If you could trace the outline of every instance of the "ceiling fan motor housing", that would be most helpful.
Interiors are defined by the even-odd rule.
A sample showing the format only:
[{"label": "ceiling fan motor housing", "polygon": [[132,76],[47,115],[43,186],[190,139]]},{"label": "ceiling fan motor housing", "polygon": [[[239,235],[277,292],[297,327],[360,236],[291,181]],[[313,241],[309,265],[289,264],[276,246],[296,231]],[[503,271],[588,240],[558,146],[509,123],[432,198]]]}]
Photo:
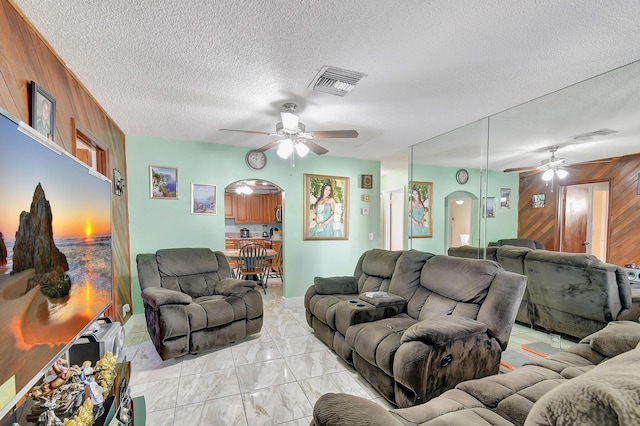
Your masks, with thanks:
[{"label": "ceiling fan motor housing", "polygon": [[305,125],[299,121],[297,129],[288,129],[284,127],[282,122],[278,122],[276,125],[276,134],[280,136],[292,135],[296,134],[300,134],[305,132]]}]

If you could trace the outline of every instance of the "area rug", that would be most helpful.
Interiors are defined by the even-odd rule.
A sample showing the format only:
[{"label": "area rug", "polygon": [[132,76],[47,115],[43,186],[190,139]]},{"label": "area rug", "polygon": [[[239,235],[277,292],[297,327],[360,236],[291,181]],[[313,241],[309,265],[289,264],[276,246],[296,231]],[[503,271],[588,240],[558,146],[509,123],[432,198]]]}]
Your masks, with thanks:
[{"label": "area rug", "polygon": [[520,350],[509,348],[501,354],[500,371],[504,373],[511,371],[521,366],[525,363],[540,357],[544,358],[548,356],[562,351],[562,349],[551,346],[549,343],[541,341],[535,341],[521,345]]}]

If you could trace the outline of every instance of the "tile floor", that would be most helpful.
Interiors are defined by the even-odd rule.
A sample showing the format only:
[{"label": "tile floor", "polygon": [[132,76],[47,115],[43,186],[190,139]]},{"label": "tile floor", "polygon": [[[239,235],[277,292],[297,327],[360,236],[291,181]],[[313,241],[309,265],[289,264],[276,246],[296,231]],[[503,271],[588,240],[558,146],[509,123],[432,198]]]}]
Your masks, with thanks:
[{"label": "tile floor", "polygon": [[[125,349],[127,358],[131,363],[131,397],[144,396],[146,405],[146,424],[150,426],[241,425],[308,425],[311,419],[313,405],[322,394],[329,392],[343,392],[368,398],[387,408],[393,408],[356,373],[354,369],[340,360],[331,350],[313,336],[312,329],[307,326],[303,307],[285,309],[282,305],[282,286],[280,280],[270,279],[268,291],[264,298],[264,324],[261,333],[198,355],[187,355],[179,359],[162,361],[155,351],[146,331],[143,315],[136,315],[129,320]],[[536,341],[549,341],[549,335],[516,324],[508,346],[530,357],[536,356],[521,350],[521,344]],[[563,347],[572,343],[562,340]]]}]

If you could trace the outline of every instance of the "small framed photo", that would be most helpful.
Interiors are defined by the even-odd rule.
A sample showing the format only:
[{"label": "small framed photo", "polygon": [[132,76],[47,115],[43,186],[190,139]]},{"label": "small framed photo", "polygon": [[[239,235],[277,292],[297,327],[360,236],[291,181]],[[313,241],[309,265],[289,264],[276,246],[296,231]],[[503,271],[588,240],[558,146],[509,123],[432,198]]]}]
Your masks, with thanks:
[{"label": "small framed photo", "polygon": [[544,208],[545,206],[545,194],[543,193],[541,194],[534,194],[532,197],[532,208]]},{"label": "small framed photo", "polygon": [[173,167],[153,166],[149,166],[150,176],[150,197],[153,199],[170,199],[174,200],[178,199],[178,169]]},{"label": "small framed photo", "polygon": [[496,198],[494,197],[486,197],[485,210],[484,209],[485,217],[490,218],[495,218],[495,210]]},{"label": "small framed photo", "polygon": [[30,123],[33,128],[47,139],[53,142],[55,137],[55,117],[56,103],[54,98],[35,82],[31,80],[30,87],[30,96],[31,100],[30,111],[31,118]]},{"label": "small framed photo", "polygon": [[216,215],[217,213],[216,186],[208,184],[197,184],[191,183],[191,214]]},{"label": "small framed photo", "polygon": [[511,189],[509,188],[501,188],[500,191],[500,208],[510,208],[511,202]]},{"label": "small framed photo", "polygon": [[361,187],[364,189],[372,189],[373,185],[373,176],[368,174],[363,174],[361,177]]},{"label": "small framed photo", "polygon": [[348,240],[349,196],[349,178],[345,177],[304,174],[304,227],[303,240]]}]

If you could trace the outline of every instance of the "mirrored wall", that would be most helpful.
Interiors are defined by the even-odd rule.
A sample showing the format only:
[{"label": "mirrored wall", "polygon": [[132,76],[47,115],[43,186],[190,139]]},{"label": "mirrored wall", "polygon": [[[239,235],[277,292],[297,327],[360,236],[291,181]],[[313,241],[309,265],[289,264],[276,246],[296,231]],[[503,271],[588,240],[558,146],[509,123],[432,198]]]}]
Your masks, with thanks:
[{"label": "mirrored wall", "polygon": [[[407,231],[409,248],[445,254],[448,248],[467,244],[481,249],[501,239],[524,238],[540,241],[549,250],[592,253],[603,260],[620,265],[640,262],[640,121],[640,61],[628,65],[504,111],[411,147],[410,182],[432,182],[432,193],[428,202],[431,237],[414,235],[409,223]],[[408,210],[418,204],[409,199]],[[460,181],[460,174],[468,176],[467,182]]]}]

